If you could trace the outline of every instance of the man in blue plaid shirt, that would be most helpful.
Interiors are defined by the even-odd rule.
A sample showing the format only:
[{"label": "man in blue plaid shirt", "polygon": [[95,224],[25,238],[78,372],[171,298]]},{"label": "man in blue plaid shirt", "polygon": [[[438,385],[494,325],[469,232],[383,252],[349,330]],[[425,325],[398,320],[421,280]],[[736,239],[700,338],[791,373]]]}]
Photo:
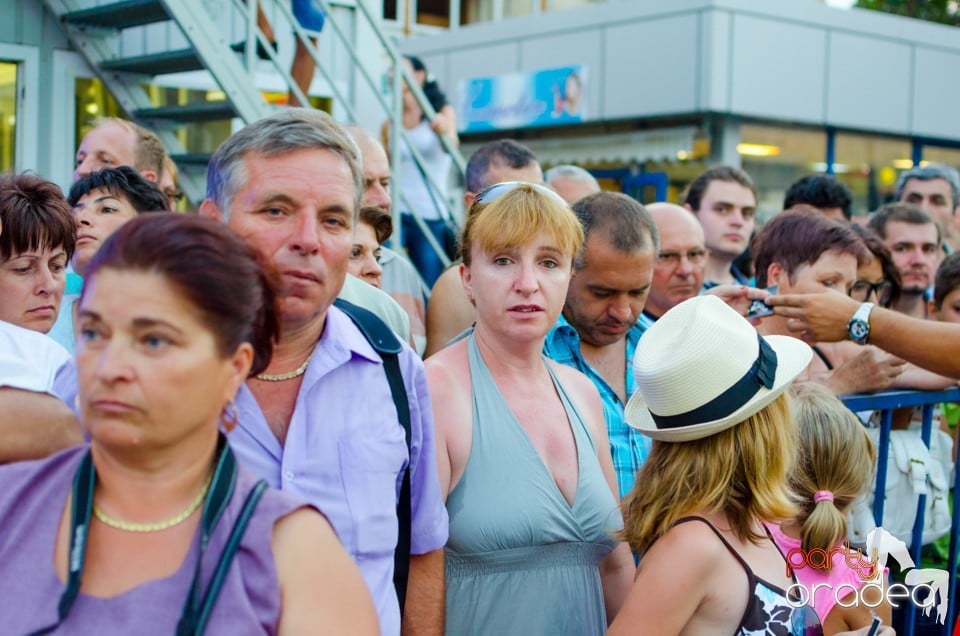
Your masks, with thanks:
[{"label": "man in blue plaid shirt", "polygon": [[637,323],[650,289],[659,241],[656,226],[642,205],[624,194],[601,192],[579,200],[573,207],[584,228],[586,239],[583,251],[574,262],[574,271],[562,315],[547,337],[544,350],[551,359],[579,370],[590,378],[599,390],[607,423],[610,446],[621,498],[631,490],[637,471],[649,453],[650,440],[627,425],[623,418],[624,405],[636,388],[632,371],[633,354],[644,328]]}]

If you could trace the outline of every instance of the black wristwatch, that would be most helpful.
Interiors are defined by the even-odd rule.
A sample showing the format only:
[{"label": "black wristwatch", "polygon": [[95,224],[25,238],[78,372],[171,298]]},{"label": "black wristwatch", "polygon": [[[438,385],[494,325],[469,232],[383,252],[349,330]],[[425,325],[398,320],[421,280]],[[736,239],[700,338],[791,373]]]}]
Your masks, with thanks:
[{"label": "black wristwatch", "polygon": [[874,305],[873,303],[865,302],[858,309],[848,323],[847,328],[850,339],[860,345],[864,345],[868,342],[870,330],[869,317]]}]

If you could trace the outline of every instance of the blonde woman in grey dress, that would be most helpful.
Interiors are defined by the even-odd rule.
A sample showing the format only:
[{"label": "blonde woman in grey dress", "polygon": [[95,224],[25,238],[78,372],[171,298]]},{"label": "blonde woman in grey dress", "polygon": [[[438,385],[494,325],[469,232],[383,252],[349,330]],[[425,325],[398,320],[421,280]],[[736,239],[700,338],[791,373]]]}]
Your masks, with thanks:
[{"label": "blonde woman in grey dress", "polygon": [[439,475],[450,519],[450,538],[446,549],[447,629],[448,634],[566,634],[591,635],[604,633],[630,587],[635,569],[628,547],[612,537],[622,523],[615,496],[616,485],[599,395],[591,382],[579,372],[546,359],[542,354],[544,339],[563,307],[574,258],[584,240],[580,224],[565,202],[543,186],[512,182],[495,185],[481,193],[469,211],[462,241],[461,281],[477,309],[477,323],[468,335],[429,358],[426,364],[436,422]]}]

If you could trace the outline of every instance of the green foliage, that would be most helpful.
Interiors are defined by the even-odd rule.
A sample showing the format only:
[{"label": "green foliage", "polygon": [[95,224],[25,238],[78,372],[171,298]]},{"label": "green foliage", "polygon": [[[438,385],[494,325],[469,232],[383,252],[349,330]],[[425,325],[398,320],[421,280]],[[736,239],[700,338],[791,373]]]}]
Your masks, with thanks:
[{"label": "green foliage", "polygon": [[857,0],[855,7],[890,13],[939,23],[954,26],[960,25],[960,14],[956,0]]}]

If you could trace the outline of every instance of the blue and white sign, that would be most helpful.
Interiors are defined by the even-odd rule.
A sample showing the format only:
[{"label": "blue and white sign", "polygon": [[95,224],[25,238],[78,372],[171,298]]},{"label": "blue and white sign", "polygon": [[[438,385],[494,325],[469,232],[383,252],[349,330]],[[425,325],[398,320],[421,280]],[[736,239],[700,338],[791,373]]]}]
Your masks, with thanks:
[{"label": "blue and white sign", "polygon": [[578,123],[587,119],[585,98],[587,69],[582,64],[560,68],[466,80],[460,82],[458,87],[460,132],[476,132],[527,127]]}]

